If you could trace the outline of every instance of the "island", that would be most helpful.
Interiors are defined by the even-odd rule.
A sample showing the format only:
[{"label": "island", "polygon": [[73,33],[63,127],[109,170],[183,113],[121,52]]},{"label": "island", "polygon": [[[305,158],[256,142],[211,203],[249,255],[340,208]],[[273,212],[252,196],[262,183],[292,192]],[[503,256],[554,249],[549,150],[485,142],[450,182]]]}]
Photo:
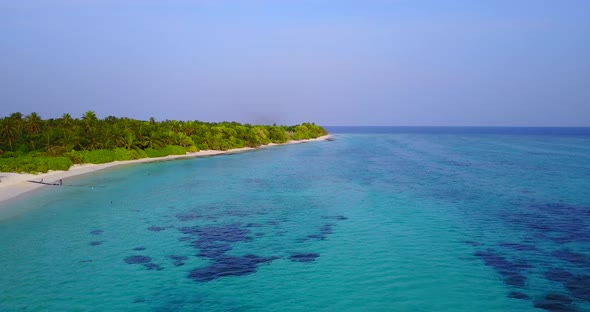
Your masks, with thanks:
[{"label": "island", "polygon": [[[329,135],[325,129],[313,123],[307,123],[291,126],[241,124],[236,122],[214,122],[166,120],[158,122],[153,117],[148,120],[138,120],[130,118],[109,116],[100,120],[93,111],[88,111],[79,119],[65,113],[59,118],[42,119],[37,113],[31,113],[25,116],[17,112],[0,119],[0,201],[14,197],[44,184],[59,185],[64,178],[127,163],[159,161],[190,157],[209,156],[247,151],[262,147],[327,139]],[[41,183],[24,183],[32,181]]]}]

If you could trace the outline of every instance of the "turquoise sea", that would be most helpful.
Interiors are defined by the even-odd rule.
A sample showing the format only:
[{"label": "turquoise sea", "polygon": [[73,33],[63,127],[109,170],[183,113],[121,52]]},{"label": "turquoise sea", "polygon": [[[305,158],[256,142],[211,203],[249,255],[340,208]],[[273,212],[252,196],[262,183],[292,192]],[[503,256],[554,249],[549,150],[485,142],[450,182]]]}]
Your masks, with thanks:
[{"label": "turquoise sea", "polygon": [[121,166],[65,180],[63,187],[46,187],[0,205],[0,311],[590,311],[590,128],[360,128],[328,127],[335,140],[267,148],[233,155]]}]

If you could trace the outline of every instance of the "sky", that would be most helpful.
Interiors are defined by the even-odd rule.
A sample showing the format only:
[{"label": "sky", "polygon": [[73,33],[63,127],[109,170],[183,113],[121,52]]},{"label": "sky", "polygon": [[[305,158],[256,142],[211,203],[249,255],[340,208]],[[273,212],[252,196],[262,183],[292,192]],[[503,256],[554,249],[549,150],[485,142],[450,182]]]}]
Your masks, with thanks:
[{"label": "sky", "polygon": [[234,121],[257,124],[293,124],[311,122],[326,126],[590,126],[590,1],[586,0],[404,1],[295,0],[291,1],[233,0],[0,0],[0,115],[36,112],[44,118],[56,118],[67,112],[76,118],[91,109],[100,119],[110,115],[121,117],[212,121]]}]

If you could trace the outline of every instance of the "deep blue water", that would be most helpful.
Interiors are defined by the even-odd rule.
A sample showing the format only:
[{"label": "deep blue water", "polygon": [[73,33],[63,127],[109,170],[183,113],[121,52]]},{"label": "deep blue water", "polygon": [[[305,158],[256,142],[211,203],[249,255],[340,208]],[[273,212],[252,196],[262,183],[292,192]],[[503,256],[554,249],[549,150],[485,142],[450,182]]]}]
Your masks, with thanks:
[{"label": "deep blue water", "polygon": [[590,132],[585,128],[331,128],[334,140],[268,148],[242,154],[117,167],[67,180],[64,187],[47,187],[18,200],[0,204],[0,311],[30,310],[265,311],[590,311]]},{"label": "deep blue water", "polygon": [[590,136],[590,127],[469,127],[447,126],[432,126],[428,127],[422,126],[391,126],[387,127],[379,126],[364,126],[360,127],[348,126],[331,126],[325,128],[331,133],[353,133],[357,134],[366,133],[390,133],[407,134],[411,133],[418,134],[460,134],[464,135],[471,134],[530,135],[563,135]]}]

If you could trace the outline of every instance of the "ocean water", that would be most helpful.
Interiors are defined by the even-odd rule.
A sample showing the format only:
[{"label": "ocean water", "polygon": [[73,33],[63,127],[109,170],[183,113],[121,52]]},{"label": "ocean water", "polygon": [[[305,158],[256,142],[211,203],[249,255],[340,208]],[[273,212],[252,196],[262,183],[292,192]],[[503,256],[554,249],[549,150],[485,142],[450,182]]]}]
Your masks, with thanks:
[{"label": "ocean water", "polygon": [[224,156],[122,166],[66,180],[63,187],[45,187],[22,198],[0,204],[0,311],[545,311],[590,311],[590,129],[490,128],[359,128],[333,127],[334,140],[268,148],[250,152]]}]

